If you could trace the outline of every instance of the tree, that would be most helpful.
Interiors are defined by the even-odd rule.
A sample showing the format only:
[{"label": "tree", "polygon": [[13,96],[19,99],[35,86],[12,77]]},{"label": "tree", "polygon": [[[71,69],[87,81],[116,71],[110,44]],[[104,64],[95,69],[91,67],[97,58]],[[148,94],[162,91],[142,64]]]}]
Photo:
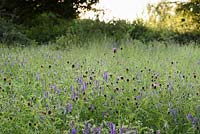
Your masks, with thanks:
[{"label": "tree", "polygon": [[176,2],[162,1],[156,5],[148,5],[148,12],[150,17],[149,18],[149,22],[159,27],[167,28],[174,31],[182,33],[189,32],[199,31],[200,33],[200,1],[198,0],[191,0],[187,2]]},{"label": "tree", "polygon": [[[0,11],[4,11],[5,14],[11,14],[15,15],[15,21],[20,23],[25,21],[29,21],[31,19],[36,15],[46,12],[50,12],[54,13],[59,16],[67,19],[72,18],[77,18],[80,12],[81,11],[88,10],[92,9],[92,5],[96,4],[99,0],[0,0],[1,1],[1,7]],[[2,16],[2,12],[0,12],[1,14]]]},{"label": "tree", "polygon": [[186,16],[187,15],[191,16],[193,21],[196,23],[200,24],[200,0],[191,0],[190,2],[182,3],[184,2],[177,4],[176,14],[177,13],[182,14]]}]

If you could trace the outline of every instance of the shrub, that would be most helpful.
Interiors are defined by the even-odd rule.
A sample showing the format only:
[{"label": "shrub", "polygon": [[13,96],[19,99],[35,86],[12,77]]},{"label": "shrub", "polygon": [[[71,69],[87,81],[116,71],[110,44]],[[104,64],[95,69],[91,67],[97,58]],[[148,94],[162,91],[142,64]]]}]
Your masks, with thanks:
[{"label": "shrub", "polygon": [[19,44],[24,45],[29,45],[31,41],[22,31],[23,30],[19,28],[21,27],[15,25],[9,21],[3,20],[5,19],[0,18],[0,42],[9,45]]},{"label": "shrub", "polygon": [[59,17],[52,13],[43,13],[34,18],[30,23],[26,24],[26,32],[25,32],[29,38],[36,41],[40,43],[45,43],[56,39],[56,37],[61,36],[66,33],[67,29],[67,21],[63,19],[57,18]]}]

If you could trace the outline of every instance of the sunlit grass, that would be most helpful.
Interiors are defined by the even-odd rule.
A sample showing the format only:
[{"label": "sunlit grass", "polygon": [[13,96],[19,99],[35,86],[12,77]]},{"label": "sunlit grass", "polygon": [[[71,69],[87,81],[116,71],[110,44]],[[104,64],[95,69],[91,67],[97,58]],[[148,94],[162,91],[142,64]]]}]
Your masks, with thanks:
[{"label": "sunlit grass", "polygon": [[200,120],[200,101],[199,97],[200,89],[200,49],[194,45],[182,46],[175,44],[170,44],[166,47],[166,43],[154,42],[146,44],[137,41],[133,42],[126,42],[120,46],[116,46],[108,42],[92,42],[94,45],[87,48],[75,48],[72,50],[56,50],[49,46],[45,46],[21,48],[14,48],[0,47],[0,129],[1,133],[83,133],[88,134],[89,132],[104,133],[127,133],[136,132],[140,133],[144,132],[153,133],[197,133],[199,130]]}]

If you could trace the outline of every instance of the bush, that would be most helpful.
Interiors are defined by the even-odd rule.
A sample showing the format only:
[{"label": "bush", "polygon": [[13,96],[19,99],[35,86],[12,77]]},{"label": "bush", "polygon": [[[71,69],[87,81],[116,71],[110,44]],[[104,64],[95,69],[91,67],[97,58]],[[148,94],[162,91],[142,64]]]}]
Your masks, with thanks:
[{"label": "bush", "polygon": [[63,19],[57,18],[59,17],[52,13],[43,13],[34,18],[30,23],[26,24],[26,32],[25,32],[28,37],[33,40],[37,41],[39,43],[44,43],[55,40],[57,38],[55,37],[61,36],[66,33],[67,29],[67,21]]},{"label": "bush", "polygon": [[143,42],[160,41],[164,41],[169,42],[170,41],[176,42],[181,44],[185,44],[190,42],[193,41],[197,43],[200,43],[200,33],[198,32],[191,32],[181,33],[173,31],[168,29],[161,28],[155,27],[157,28],[150,27],[149,28],[147,23],[147,25],[143,23],[139,22],[140,23],[136,22],[134,25],[130,34],[131,38],[135,40],[139,40]]},{"label": "bush", "polygon": [[68,30],[68,32],[74,35],[74,34],[78,36],[81,41],[88,41],[94,38],[105,38],[103,37],[113,38],[117,41],[123,40],[124,39],[129,38],[129,32],[131,28],[131,24],[129,24],[124,21],[110,21],[109,23],[101,22],[97,20],[96,21],[90,20],[84,19],[86,20],[76,20],[72,21]]},{"label": "bush", "polygon": [[3,43],[7,44],[8,45],[20,44],[23,45],[29,45],[31,41],[22,31],[20,27],[19,29],[19,26],[17,26],[12,23],[1,18],[0,21],[0,42]]}]

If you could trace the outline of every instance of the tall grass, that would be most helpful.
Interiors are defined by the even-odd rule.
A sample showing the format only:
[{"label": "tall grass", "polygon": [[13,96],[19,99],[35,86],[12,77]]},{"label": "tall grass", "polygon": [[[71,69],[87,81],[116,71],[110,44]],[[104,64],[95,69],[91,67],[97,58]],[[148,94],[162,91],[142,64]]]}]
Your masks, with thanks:
[{"label": "tall grass", "polygon": [[124,133],[164,133],[168,134],[177,133],[198,133],[200,122],[200,101],[199,97],[200,91],[200,69],[200,49],[194,45],[180,46],[177,44],[168,44],[160,42],[150,42],[144,45],[141,41],[128,42],[122,42],[116,45],[112,40],[91,41],[89,47],[74,47],[70,49],[55,49],[50,45],[46,46],[30,47],[21,48],[17,47],[8,48],[1,44],[0,54],[0,133],[74,133],[82,133],[89,134],[90,132],[107,134]]}]

